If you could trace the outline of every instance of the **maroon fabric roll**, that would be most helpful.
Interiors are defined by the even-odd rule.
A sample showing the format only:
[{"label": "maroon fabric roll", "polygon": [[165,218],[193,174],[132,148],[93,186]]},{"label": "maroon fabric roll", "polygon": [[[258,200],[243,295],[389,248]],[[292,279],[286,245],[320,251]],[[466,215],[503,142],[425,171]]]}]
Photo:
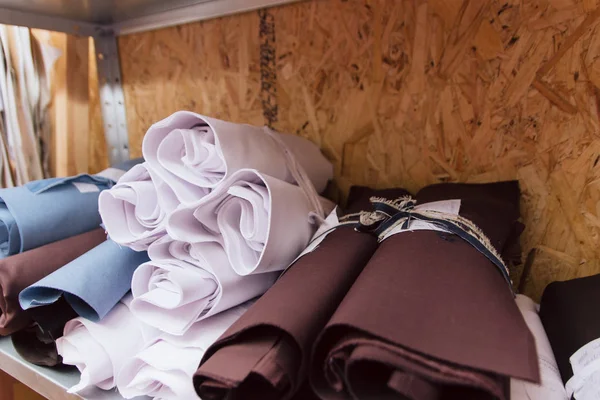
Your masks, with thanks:
[{"label": "maroon fabric roll", "polygon": [[[435,231],[415,231],[396,234],[383,241],[338,308],[317,341],[310,371],[311,382],[318,395],[325,399],[390,399],[435,400],[458,399],[509,399],[508,376],[537,382],[539,374],[534,341],[516,305],[510,288],[497,266],[471,245],[457,236]],[[426,187],[417,194],[419,204],[440,200],[461,199],[460,215],[469,219],[483,230],[499,252],[508,244],[519,215],[519,190],[517,181],[483,185],[443,184]]]},{"label": "maroon fabric roll", "polygon": [[0,335],[7,335],[24,328],[32,322],[32,310],[23,311],[20,306],[18,296],[22,290],[38,281],[106,240],[106,234],[99,228],[92,231],[65,239],[14,255],[0,260]]},{"label": "maroon fabric roll", "polygon": [[[203,400],[228,399],[288,399],[298,391],[305,377],[312,344],[335,310],[377,247],[377,238],[368,234],[356,232],[352,227],[343,226],[330,233],[319,245],[317,249],[299,259],[215,344],[208,349],[194,378],[195,389]],[[370,207],[369,197],[385,195],[396,197],[408,195],[403,189],[387,190],[383,192],[361,187],[352,187],[347,210],[350,214]],[[301,393],[311,393],[305,386]]]}]

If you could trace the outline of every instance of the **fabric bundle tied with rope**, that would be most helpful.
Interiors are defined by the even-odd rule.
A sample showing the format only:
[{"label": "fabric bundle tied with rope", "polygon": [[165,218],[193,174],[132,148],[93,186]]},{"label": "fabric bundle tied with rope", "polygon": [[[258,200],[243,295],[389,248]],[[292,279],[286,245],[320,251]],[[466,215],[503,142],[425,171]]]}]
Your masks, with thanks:
[{"label": "fabric bundle tied with rope", "polygon": [[[358,213],[342,219],[341,223],[355,226],[357,230],[377,236],[380,245],[316,341],[310,371],[311,382],[318,395],[329,399],[367,399],[400,396],[411,400],[482,399],[505,400],[509,398],[509,376],[538,382],[539,371],[534,340],[515,303],[513,291],[502,254],[518,240],[519,224],[519,188],[517,182],[501,182],[490,184],[437,184],[422,189],[415,198],[373,199],[374,211]],[[460,199],[459,210],[451,203]]]}]

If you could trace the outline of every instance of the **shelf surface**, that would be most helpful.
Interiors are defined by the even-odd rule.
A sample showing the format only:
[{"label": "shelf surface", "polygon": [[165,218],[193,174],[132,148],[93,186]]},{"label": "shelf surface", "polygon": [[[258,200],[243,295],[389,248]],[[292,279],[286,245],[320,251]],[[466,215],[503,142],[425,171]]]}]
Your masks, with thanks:
[{"label": "shelf surface", "polygon": [[[2,337],[0,340],[0,369],[4,371],[43,396],[50,400],[79,400],[83,399],[94,400],[122,400],[123,398],[115,391],[104,391],[97,389],[91,390],[81,395],[67,394],[67,389],[75,385],[79,380],[79,372],[74,368],[69,368],[65,367],[57,369],[36,366],[25,361],[21,357],[15,350],[10,337]],[[139,397],[135,400],[147,400],[147,397]]]}]

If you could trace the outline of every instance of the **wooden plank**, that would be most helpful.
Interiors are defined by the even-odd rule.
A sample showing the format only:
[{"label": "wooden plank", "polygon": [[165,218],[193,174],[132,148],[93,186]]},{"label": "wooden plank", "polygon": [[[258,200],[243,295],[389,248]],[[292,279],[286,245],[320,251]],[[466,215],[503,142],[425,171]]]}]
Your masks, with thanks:
[{"label": "wooden plank", "polygon": [[89,44],[89,72],[88,76],[89,84],[89,136],[88,152],[89,156],[88,161],[88,171],[91,173],[97,173],[109,167],[108,150],[104,130],[101,107],[100,108],[99,88],[97,76],[97,67],[94,41],[90,37]]},{"label": "wooden plank", "polygon": [[46,398],[37,393],[25,385],[19,382],[14,382],[14,400],[45,400]]},{"label": "wooden plank", "polygon": [[53,102],[54,140],[54,172],[56,176],[67,176],[85,172],[88,172],[89,114],[88,62],[89,52],[89,39],[85,37],[78,37],[61,33],[52,33],[51,44],[62,51],[62,55],[57,61],[52,77],[54,98]]},{"label": "wooden plank", "polygon": [[0,400],[14,400],[14,388],[15,380],[9,375],[2,371],[0,371]]}]

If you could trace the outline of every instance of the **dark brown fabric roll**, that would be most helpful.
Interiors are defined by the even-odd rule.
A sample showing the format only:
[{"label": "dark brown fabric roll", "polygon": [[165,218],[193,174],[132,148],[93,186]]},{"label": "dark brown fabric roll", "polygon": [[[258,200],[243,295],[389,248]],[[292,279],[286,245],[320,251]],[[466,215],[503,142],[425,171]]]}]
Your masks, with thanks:
[{"label": "dark brown fabric roll", "polygon": [[36,365],[54,367],[62,364],[62,358],[58,353],[56,345],[56,339],[63,336],[64,327],[69,320],[79,317],[67,301],[62,297],[57,301],[49,305],[30,309],[31,313],[30,316],[35,322],[29,326],[12,334],[11,338],[16,351],[27,361]]},{"label": "dark brown fabric roll", "polygon": [[[537,381],[539,376],[534,340],[515,303],[512,291],[497,266],[471,245],[457,236],[436,231],[415,231],[396,234],[383,241],[348,293],[316,342],[310,372],[311,384],[322,399],[394,399],[431,400],[462,399],[509,399],[508,376]],[[483,185],[449,184],[434,185],[423,189],[417,195],[418,204],[441,200],[461,199],[460,214],[480,227],[500,252],[507,243],[519,216],[519,190],[517,181]]]},{"label": "dark brown fabric roll", "polygon": [[316,394],[310,385],[309,381],[305,380],[301,385],[300,387],[291,400],[320,400],[320,399]]},{"label": "dark brown fabric roll", "polygon": [[0,260],[0,335],[8,335],[29,325],[32,321],[31,310],[24,311],[20,306],[18,297],[20,292],[27,287],[33,284],[91,249],[107,239],[103,230],[99,228],[92,231],[55,242],[47,245],[5,258]]},{"label": "dark brown fabric roll", "polygon": [[596,339],[600,338],[600,321],[598,307],[600,303],[600,274],[592,276],[561,282],[554,282],[548,285],[544,291],[540,304],[540,311],[539,315],[554,353],[561,376],[565,384],[574,375],[569,358],[583,346]]},{"label": "dark brown fabric roll", "polygon": [[[317,249],[301,258],[283,274],[281,278],[207,351],[194,378],[195,389],[203,400],[227,399],[287,399],[293,396],[304,380],[312,345],[320,331],[325,325],[377,247],[377,238],[368,234],[356,232],[352,227],[344,226],[334,230],[320,243]],[[369,196],[381,196],[383,192],[361,187],[352,187],[346,212],[352,213],[370,207]],[[396,197],[408,195],[403,189],[385,190],[386,195]]]}]

